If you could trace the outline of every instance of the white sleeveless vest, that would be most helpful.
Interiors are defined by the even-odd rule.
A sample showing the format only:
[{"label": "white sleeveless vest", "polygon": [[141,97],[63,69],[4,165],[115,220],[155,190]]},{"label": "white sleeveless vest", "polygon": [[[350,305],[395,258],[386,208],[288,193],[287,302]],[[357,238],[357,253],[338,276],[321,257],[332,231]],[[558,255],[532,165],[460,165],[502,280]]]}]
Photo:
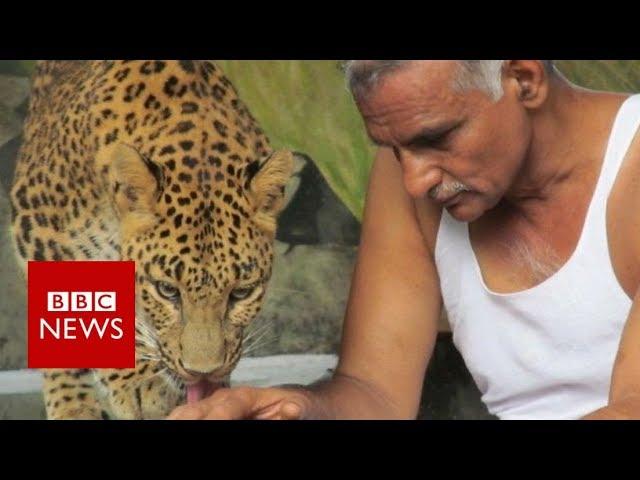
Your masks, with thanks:
[{"label": "white sleeveless vest", "polygon": [[482,394],[482,399],[491,413],[502,419],[575,419],[607,405],[612,371],[623,328],[632,303],[618,283],[610,261],[606,225],[606,204],[618,171],[640,122],[640,94],[625,99],[614,121],[600,175],[590,204],[576,249],[567,262],[552,276],[532,288],[513,293],[503,294],[492,292],[485,284],[469,239],[468,224],[456,220],[444,209],[438,232],[435,253],[444,303],[453,334],[453,340]]}]

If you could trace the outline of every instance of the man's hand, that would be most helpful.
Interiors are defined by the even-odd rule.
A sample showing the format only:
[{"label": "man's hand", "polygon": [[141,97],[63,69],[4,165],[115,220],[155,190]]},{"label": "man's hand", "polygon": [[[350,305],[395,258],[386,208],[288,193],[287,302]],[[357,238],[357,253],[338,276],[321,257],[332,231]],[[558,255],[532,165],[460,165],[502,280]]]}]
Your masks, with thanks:
[{"label": "man's hand", "polygon": [[198,402],[178,407],[166,418],[170,420],[239,420],[243,419],[284,420],[313,419],[325,418],[325,416],[314,400],[312,393],[301,388],[269,388],[236,387],[218,389],[213,395]]}]

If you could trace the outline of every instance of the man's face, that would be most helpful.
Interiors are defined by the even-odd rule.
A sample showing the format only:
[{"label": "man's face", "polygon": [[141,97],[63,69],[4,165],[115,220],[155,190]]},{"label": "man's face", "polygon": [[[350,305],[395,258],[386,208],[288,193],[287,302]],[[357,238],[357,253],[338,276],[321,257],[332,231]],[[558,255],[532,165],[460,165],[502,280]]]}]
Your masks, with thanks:
[{"label": "man's face", "polygon": [[500,101],[494,102],[486,93],[475,90],[464,92],[456,91],[453,84],[458,66],[455,61],[414,61],[382,78],[379,84],[357,101],[370,136],[376,144],[392,147],[402,168],[405,188],[414,199],[429,198],[445,207],[457,220],[471,222],[495,206],[508,190],[523,163],[531,136],[530,126],[524,109],[513,92],[507,89]]}]

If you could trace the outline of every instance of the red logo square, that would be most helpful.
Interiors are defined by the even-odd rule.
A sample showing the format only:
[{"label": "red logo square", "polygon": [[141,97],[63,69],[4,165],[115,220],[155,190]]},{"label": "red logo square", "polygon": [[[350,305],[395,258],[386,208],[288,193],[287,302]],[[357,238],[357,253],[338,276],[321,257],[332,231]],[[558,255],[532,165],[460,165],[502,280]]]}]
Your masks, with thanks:
[{"label": "red logo square", "polygon": [[28,266],[28,368],[133,368],[135,364],[135,261],[83,261],[41,262],[29,261]]}]

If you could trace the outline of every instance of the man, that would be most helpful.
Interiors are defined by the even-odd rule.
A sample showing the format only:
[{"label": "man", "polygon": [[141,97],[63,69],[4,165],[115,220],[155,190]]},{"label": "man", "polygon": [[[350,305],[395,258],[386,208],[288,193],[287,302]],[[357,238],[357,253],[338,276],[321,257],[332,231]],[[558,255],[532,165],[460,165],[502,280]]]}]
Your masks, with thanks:
[{"label": "man", "polygon": [[339,365],[332,380],[308,387],[238,388],[220,390],[199,403],[178,408],[169,418],[287,418],[416,418],[423,378],[437,335],[437,322],[444,300],[455,341],[491,412],[502,418],[640,418],[640,301],[636,293],[640,284],[640,223],[636,217],[640,200],[640,143],[635,134],[640,122],[640,97],[586,90],[570,84],[548,61],[353,61],[346,64],[349,83],[371,139],[380,147],[371,172],[358,259],[346,314]]}]

